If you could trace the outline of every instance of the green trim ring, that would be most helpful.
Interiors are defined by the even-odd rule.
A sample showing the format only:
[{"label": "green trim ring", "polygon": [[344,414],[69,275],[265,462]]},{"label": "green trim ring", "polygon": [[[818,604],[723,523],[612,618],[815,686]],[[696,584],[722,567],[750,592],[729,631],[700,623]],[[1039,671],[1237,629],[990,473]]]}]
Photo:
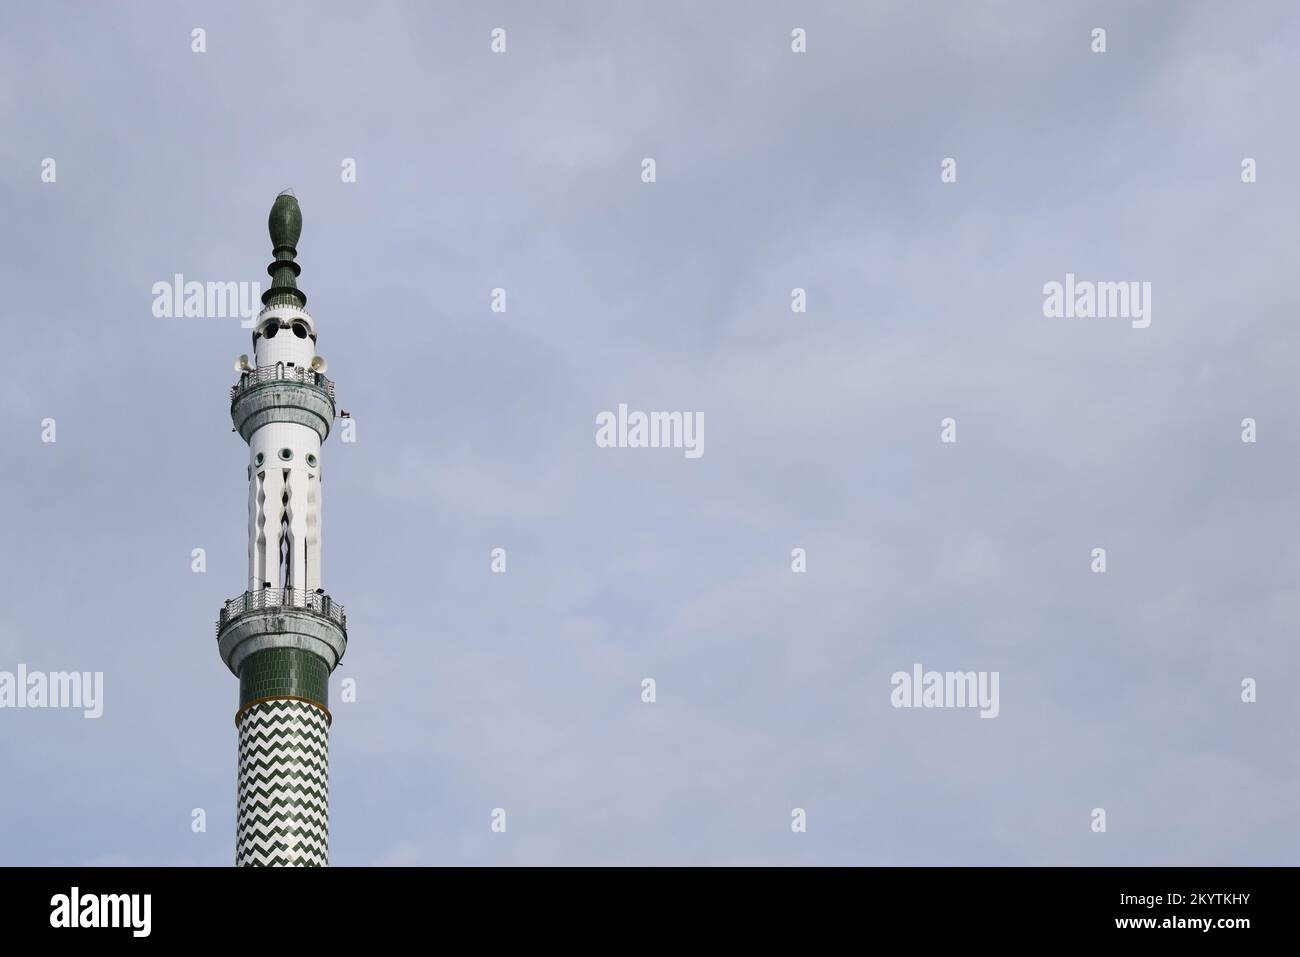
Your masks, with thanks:
[{"label": "green trim ring", "polygon": [[323,712],[328,726],[332,726],[332,712],[326,707],[318,702],[303,698],[290,695],[291,696],[279,696],[255,699],[244,704],[235,714],[234,722],[237,729],[240,725],[241,718],[250,710],[260,705],[270,702],[283,700],[294,701],[299,701],[317,708]]}]

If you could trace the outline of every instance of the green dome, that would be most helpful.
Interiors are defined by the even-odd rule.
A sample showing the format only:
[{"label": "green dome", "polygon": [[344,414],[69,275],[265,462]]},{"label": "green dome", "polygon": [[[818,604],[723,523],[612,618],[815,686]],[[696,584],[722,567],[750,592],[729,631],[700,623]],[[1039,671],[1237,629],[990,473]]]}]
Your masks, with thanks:
[{"label": "green dome", "polygon": [[286,190],[278,195],[271,209],[268,221],[269,232],[274,246],[282,246],[295,247],[301,234],[302,224],[301,211],[297,200],[290,190]]},{"label": "green dome", "polygon": [[296,260],[296,246],[302,230],[302,217],[298,202],[292,191],[286,189],[277,196],[269,213],[268,226],[273,245],[274,260],[266,269],[272,280],[271,287],[261,294],[264,305],[290,304],[305,307],[307,296],[297,288],[296,278],[302,271]]}]

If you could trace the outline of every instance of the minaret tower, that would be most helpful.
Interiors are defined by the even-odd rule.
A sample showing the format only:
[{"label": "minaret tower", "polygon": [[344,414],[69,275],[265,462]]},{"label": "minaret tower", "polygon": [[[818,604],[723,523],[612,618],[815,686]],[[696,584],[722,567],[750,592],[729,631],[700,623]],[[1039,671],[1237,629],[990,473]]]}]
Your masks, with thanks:
[{"label": "minaret tower", "polygon": [[217,624],[218,652],[241,686],[237,716],[238,746],[237,866],[323,866],[328,863],[328,679],[347,647],[344,609],[323,592],[321,572],[321,447],[335,418],[334,384],[324,377],[325,363],[316,352],[316,329],[296,280],[302,268],[295,261],[302,222],[299,204],[290,190],[278,195],[268,217],[274,260],[267,268],[272,280],[253,330],[253,361],[242,355],[236,365],[241,377],[231,390],[231,414],[234,427],[248,444],[248,578],[245,592],[225,603]]}]

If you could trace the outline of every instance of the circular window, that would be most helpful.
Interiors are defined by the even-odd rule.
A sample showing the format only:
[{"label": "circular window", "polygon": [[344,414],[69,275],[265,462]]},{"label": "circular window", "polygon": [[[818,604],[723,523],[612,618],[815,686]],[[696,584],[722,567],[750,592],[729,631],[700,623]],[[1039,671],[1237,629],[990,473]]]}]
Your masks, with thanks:
[{"label": "circular window", "polygon": [[264,453],[258,452],[255,456],[254,461],[254,465],[259,467],[263,464],[264,458]]},{"label": "circular window", "polygon": [[316,466],[318,462],[317,458],[314,454],[308,453],[306,456],[306,461],[309,466],[314,467]]},{"label": "circular window", "polygon": [[306,324],[299,321],[292,324],[292,331],[295,336],[300,339],[306,339],[308,334]]},{"label": "circular window", "polygon": [[292,451],[287,448],[281,448],[279,451],[279,458],[284,461],[288,461],[292,459],[293,455]]},{"label": "circular window", "polygon": [[279,330],[279,323],[275,321],[271,321],[263,330],[263,336],[268,340],[275,337]]}]

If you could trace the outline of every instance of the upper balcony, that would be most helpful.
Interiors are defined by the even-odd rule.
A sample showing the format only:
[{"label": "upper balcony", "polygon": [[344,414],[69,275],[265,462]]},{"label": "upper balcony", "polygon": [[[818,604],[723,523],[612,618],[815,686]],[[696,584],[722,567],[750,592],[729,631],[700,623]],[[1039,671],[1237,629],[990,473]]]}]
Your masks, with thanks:
[{"label": "upper balcony", "polygon": [[230,388],[230,399],[232,403],[242,394],[260,385],[278,382],[294,382],[314,387],[326,393],[331,403],[335,403],[335,383],[323,375],[301,366],[288,366],[283,363],[259,367],[254,370],[241,374],[239,381]]},{"label": "upper balcony", "polygon": [[296,423],[313,429],[324,443],[337,416],[334,383],[309,367],[277,363],[244,372],[230,391],[230,406],[232,423],[245,441],[251,441],[251,436],[260,428],[274,422]]}]

